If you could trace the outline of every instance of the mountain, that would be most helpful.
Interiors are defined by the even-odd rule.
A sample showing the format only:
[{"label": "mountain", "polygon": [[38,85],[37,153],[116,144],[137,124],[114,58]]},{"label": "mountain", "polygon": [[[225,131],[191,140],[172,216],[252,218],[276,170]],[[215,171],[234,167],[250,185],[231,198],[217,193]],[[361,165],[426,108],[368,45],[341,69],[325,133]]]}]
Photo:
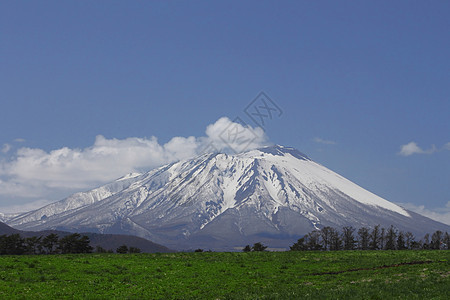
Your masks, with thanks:
[{"label": "mountain", "polygon": [[[107,250],[114,250],[124,244],[130,247],[134,247],[138,248],[145,253],[155,253],[157,252],[162,253],[175,252],[166,247],[152,242],[143,238],[129,235],[89,233],[80,233],[83,235],[87,235],[90,240],[90,245],[94,247],[99,246]],[[71,234],[70,232],[59,231],[55,230],[46,230],[37,232],[33,231],[22,231],[11,227],[4,223],[0,222],[0,235],[4,235],[19,234],[23,237],[44,236],[54,233],[61,237]]]},{"label": "mountain", "polygon": [[93,190],[77,194],[34,211],[10,218],[6,222],[15,228],[27,230],[60,229],[58,230],[131,234],[147,238],[157,243],[176,249],[208,248],[216,250],[231,250],[259,241],[271,246],[285,248],[293,243],[296,239],[312,230],[328,226],[339,228],[343,226],[359,227],[380,224],[386,227],[393,225],[402,230],[413,232],[419,237],[428,232],[433,232],[438,229],[448,231],[450,227],[409,211],[366,190],[312,160],[295,149],[281,146],[271,146],[234,155],[219,153],[201,155],[195,158],[166,165],[144,174],[130,174],[111,183]]},{"label": "mountain", "polygon": [[2,222],[0,222],[0,235],[8,235],[20,233],[22,231],[13,228]]}]

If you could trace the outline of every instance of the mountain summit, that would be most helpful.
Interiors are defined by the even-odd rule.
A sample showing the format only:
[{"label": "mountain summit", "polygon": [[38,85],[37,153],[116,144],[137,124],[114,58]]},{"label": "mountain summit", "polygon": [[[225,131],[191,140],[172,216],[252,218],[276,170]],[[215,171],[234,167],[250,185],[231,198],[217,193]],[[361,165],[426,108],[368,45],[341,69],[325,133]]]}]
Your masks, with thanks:
[{"label": "mountain summit", "polygon": [[16,228],[26,230],[56,229],[74,231],[88,231],[106,233],[123,233],[137,235],[175,249],[208,248],[219,250],[229,250],[258,241],[262,241],[273,247],[287,247],[299,237],[313,230],[328,226],[339,228],[343,226],[359,227],[380,224],[387,227],[393,225],[400,229],[410,231],[419,235],[437,230],[449,230],[448,226],[409,211],[366,190],[312,160],[295,149],[276,145],[233,155],[219,153],[202,155],[195,158],[166,165],[144,174],[129,174],[111,183],[90,191],[75,194],[65,199],[31,212],[19,215],[7,220],[7,224]]}]

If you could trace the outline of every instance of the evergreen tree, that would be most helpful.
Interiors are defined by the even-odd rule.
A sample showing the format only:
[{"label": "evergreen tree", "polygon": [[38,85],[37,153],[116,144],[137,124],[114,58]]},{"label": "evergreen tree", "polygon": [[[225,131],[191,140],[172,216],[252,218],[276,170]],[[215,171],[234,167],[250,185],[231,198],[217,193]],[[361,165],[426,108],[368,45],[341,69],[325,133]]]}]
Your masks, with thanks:
[{"label": "evergreen tree", "polygon": [[57,234],[56,234],[53,233],[48,235],[42,239],[42,244],[43,248],[45,248],[47,254],[55,254],[56,252],[59,238]]},{"label": "evergreen tree", "polygon": [[0,235],[0,255],[4,255],[8,254],[7,251],[7,235]]},{"label": "evergreen tree", "polygon": [[7,254],[15,255],[19,255],[24,254],[25,250],[24,239],[18,234],[12,234],[12,235],[6,237],[7,250]]},{"label": "evergreen tree", "polygon": [[19,255],[24,253],[26,249],[25,248],[24,241],[20,236],[19,234],[14,234],[10,235],[4,235],[0,236],[0,254],[3,255]]},{"label": "evergreen tree", "polygon": [[258,242],[254,244],[252,248],[253,251],[258,251],[256,252],[262,251],[266,251],[264,250],[268,247],[266,245],[265,247],[262,243]]},{"label": "evergreen tree", "polygon": [[58,248],[63,254],[68,253],[88,253],[92,252],[93,248],[90,245],[90,241],[88,237],[86,236],[82,236],[78,233],[74,233],[61,238],[58,242]]},{"label": "evergreen tree", "polygon": [[97,245],[95,249],[95,252],[98,253],[107,253],[107,250],[102,247],[98,245]]},{"label": "evergreen tree", "polygon": [[30,255],[39,254],[42,252],[42,248],[41,241],[42,236],[40,237],[32,236],[34,237],[29,237],[25,238],[24,242],[25,244],[25,253]]},{"label": "evergreen tree", "polygon": [[91,253],[93,249],[94,248],[90,246],[90,240],[88,236],[84,235],[85,236],[82,236],[76,240],[75,253]]},{"label": "evergreen tree", "polygon": [[250,245],[246,245],[242,250],[244,252],[251,252],[252,249],[251,249]]},{"label": "evergreen tree", "polygon": [[[140,249],[136,247],[130,247],[129,249],[129,253],[141,253],[141,249]],[[203,252],[203,250],[202,249],[199,249],[195,250],[195,252]],[[202,251],[197,251],[200,250]]]},{"label": "evergreen tree", "polygon": [[121,245],[123,246],[119,246],[116,250],[117,253],[122,254],[126,254],[128,251],[128,247],[125,245]]}]

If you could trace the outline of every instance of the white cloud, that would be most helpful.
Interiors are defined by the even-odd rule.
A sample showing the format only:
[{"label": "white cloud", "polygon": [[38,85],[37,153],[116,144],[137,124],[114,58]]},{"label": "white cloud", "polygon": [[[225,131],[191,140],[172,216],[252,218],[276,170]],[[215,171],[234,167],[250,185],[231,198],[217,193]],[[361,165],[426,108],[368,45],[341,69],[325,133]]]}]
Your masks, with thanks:
[{"label": "white cloud", "polygon": [[432,154],[437,151],[435,145],[432,145],[430,149],[426,150],[423,149],[418,146],[417,143],[413,142],[411,142],[409,143],[401,146],[401,149],[399,153],[397,153],[403,156],[409,156],[415,154]]},{"label": "white cloud", "polygon": [[239,122],[233,122],[226,117],[222,117],[213,124],[207,125],[206,132],[208,142],[213,143],[216,149],[230,149],[235,152],[239,152],[260,147],[267,144],[267,137],[262,129],[258,127],[254,128],[248,125],[244,125],[238,121]]},{"label": "white cloud", "polygon": [[326,140],[318,137],[315,137],[313,140],[314,142],[322,144],[333,145],[338,144],[335,142],[330,140]]},{"label": "white cloud", "polygon": [[14,141],[18,143],[22,143],[26,141],[25,139],[21,138],[16,138]]},{"label": "white cloud", "polygon": [[10,147],[12,146],[8,144],[4,144],[1,149],[0,151],[3,153],[6,153],[10,151],[12,147]]},{"label": "white cloud", "polygon": [[426,208],[424,205],[418,205],[420,206],[410,203],[398,203],[398,204],[406,209],[407,209],[425,216],[437,221],[441,222],[445,224],[450,225],[450,201],[448,201],[445,207],[441,208],[431,209]]},{"label": "white cloud", "polygon": [[[108,139],[100,135],[96,137],[93,145],[83,149],[74,149],[65,147],[47,152],[41,149],[23,147],[17,150],[14,157],[8,161],[0,161],[0,199],[16,197],[29,198],[48,198],[53,199],[63,191],[69,191],[91,188],[97,185],[114,180],[128,173],[148,170],[167,163],[192,157],[200,153],[207,145],[212,143],[215,149],[227,152],[238,149],[245,150],[260,147],[267,144],[267,138],[262,128],[254,128],[235,123],[224,117],[206,127],[206,136],[198,137],[175,137],[165,144],[160,144],[156,137],[144,138],[132,137],[124,139]],[[223,139],[225,133],[230,128],[238,128],[240,139]]]},{"label": "white cloud", "polygon": [[444,145],[444,149],[449,150],[450,150],[450,142],[449,142]]}]

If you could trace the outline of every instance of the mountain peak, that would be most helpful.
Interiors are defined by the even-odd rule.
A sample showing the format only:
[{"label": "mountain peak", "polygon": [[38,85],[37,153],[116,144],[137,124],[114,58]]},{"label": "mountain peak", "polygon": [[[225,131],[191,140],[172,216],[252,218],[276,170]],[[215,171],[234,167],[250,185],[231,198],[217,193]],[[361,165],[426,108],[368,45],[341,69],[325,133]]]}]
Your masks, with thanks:
[{"label": "mountain peak", "polygon": [[310,158],[296,149],[292,147],[288,147],[280,145],[272,145],[274,146],[270,146],[259,148],[258,150],[264,153],[271,154],[277,156],[284,156],[285,154],[289,154],[296,158],[303,160],[310,160]]}]

